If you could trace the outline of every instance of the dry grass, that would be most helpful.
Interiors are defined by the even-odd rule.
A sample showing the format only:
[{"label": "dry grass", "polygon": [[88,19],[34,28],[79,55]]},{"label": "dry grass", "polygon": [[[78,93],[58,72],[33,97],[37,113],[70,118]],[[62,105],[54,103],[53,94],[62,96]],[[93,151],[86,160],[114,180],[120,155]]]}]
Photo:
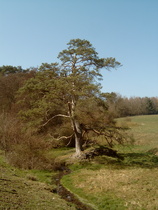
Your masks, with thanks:
[{"label": "dry grass", "polygon": [[103,196],[111,195],[115,195],[115,197],[124,201],[124,207],[127,207],[129,209],[156,209],[158,206],[158,199],[157,201],[158,193],[158,184],[157,180],[158,174],[158,169],[149,169],[133,168],[133,169],[111,170],[107,169],[103,169],[96,171],[85,170],[87,169],[82,170],[76,174],[72,175],[73,184],[76,188],[80,188],[86,194],[87,194],[102,198],[100,201],[105,198]]},{"label": "dry grass", "polygon": [[[63,179],[64,185],[68,187],[72,191],[82,198],[86,199],[92,204],[96,206],[96,210],[97,209],[101,210],[106,209],[124,210],[123,209],[135,210],[139,209],[140,210],[157,210],[158,208],[158,184],[157,180],[158,174],[158,156],[157,152],[158,146],[158,131],[157,127],[158,123],[158,115],[142,116],[132,117],[125,119],[125,123],[132,128],[129,132],[133,133],[135,140],[135,145],[129,147],[125,147],[119,148],[122,153],[123,151],[125,159],[122,162],[108,163],[102,159],[102,162],[100,162],[101,168],[98,167],[99,163],[98,161],[96,167],[90,168],[90,167],[86,169],[86,166],[78,169]],[[156,151],[156,153],[149,153],[149,151]],[[122,118],[118,120],[124,121]],[[95,161],[91,164],[96,164]]]}]

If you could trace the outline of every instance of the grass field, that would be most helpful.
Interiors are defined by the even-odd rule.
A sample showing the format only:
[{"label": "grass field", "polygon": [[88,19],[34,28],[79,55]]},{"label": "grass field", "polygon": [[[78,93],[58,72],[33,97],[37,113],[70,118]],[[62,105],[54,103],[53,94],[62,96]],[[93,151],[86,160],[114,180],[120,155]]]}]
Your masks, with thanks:
[{"label": "grass field", "polygon": [[145,147],[146,145],[147,149],[152,148],[156,146],[158,146],[158,115],[146,115],[144,116],[139,116],[123,118],[119,119],[119,123],[126,126],[126,125],[131,128],[131,132],[133,135],[135,140],[135,144],[138,145],[143,148],[143,146]]},{"label": "grass field", "polygon": [[72,166],[73,173],[70,174],[64,177],[62,181],[67,188],[86,202],[92,205],[94,209],[114,209],[118,210],[127,209],[135,210],[139,209],[150,210],[158,209],[158,184],[157,180],[158,174],[158,115],[152,115],[148,116],[139,116],[119,119],[118,124],[131,127],[130,133],[132,134],[135,140],[135,146],[117,147],[124,157],[124,160],[119,160],[112,158],[102,157],[94,159],[93,163],[86,163],[81,166],[81,165]]},{"label": "grass field", "polygon": [[[126,209],[133,210],[158,210],[158,184],[157,180],[158,174],[158,115],[150,115],[148,116],[138,116],[118,119],[117,122],[119,126],[130,127],[129,134],[133,136],[134,141],[134,145],[118,146],[116,148],[122,157],[122,159],[104,156],[99,156],[90,161],[74,162],[71,157],[74,152],[74,149],[58,149],[50,151],[47,155],[56,158],[57,163],[64,162],[66,159],[68,164],[72,164],[70,167],[72,173],[63,177],[62,182],[65,187],[79,198],[83,202],[95,209],[102,210],[106,209],[113,210],[122,210]],[[32,170],[20,170],[10,166],[5,162],[3,152],[0,150],[0,209],[28,209],[32,210],[37,209],[41,210],[48,209],[65,209],[63,210],[76,209],[73,205],[69,204],[58,196],[58,195],[51,192],[56,186],[52,182],[55,172]]]}]

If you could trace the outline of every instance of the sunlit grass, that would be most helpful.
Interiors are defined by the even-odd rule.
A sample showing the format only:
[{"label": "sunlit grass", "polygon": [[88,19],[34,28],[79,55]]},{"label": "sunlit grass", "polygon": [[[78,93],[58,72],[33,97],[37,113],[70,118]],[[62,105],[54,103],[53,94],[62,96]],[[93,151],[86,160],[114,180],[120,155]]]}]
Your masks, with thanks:
[{"label": "sunlit grass", "polygon": [[118,120],[119,125],[123,125],[125,127],[130,127],[129,133],[133,135],[135,141],[135,145],[118,146],[116,147],[119,152],[125,159],[119,160],[116,158],[99,157],[95,158],[92,162],[81,165],[76,165],[72,166],[73,173],[63,177],[62,183],[74,193],[92,205],[96,209],[102,210],[105,209],[129,209],[133,210],[142,209],[148,210],[157,209],[158,203],[157,196],[158,198],[158,184],[157,180],[158,172],[158,151],[157,153],[158,145],[158,115],[152,115],[148,116],[139,116],[126,118]]},{"label": "sunlit grass", "polygon": [[144,116],[137,116],[125,118],[121,118],[117,120],[118,125],[122,125],[126,127],[129,127],[130,129],[129,133],[132,134],[135,140],[135,144],[142,147],[142,149],[149,149],[155,146],[156,144],[158,147],[158,115],[146,115]]},{"label": "sunlit grass", "polygon": [[156,209],[158,205],[158,199],[157,201],[158,193],[157,189],[158,187],[157,177],[158,175],[158,168],[152,169],[132,168],[130,169],[102,169],[95,171],[84,169],[80,170],[76,173],[69,175],[63,179],[63,183],[69,187],[73,192],[78,194],[81,197],[88,200],[91,203],[98,209],[142,209]]}]

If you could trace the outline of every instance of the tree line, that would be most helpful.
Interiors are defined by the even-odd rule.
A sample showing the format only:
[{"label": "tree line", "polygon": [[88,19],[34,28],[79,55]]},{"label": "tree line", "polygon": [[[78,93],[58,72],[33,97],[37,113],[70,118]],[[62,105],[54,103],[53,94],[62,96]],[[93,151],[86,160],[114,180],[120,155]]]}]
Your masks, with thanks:
[{"label": "tree line", "polygon": [[115,116],[116,118],[123,117],[141,115],[145,115],[158,114],[158,97],[134,97],[126,98],[128,97],[123,97],[119,94],[113,92],[111,93],[105,93],[106,101],[108,105],[109,112]]}]

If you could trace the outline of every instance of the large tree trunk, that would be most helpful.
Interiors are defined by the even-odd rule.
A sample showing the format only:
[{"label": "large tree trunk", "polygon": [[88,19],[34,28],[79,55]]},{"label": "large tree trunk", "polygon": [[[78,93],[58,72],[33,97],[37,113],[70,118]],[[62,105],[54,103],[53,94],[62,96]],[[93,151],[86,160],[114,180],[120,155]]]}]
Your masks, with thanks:
[{"label": "large tree trunk", "polygon": [[80,156],[82,151],[82,129],[79,123],[76,118],[75,113],[75,103],[73,99],[71,103],[70,102],[68,103],[69,109],[69,113],[71,121],[72,127],[74,132],[75,138],[75,144],[76,152],[76,156]]},{"label": "large tree trunk", "polygon": [[79,156],[81,155],[81,151],[83,150],[82,147],[82,130],[79,123],[77,122],[79,121],[74,120],[74,124],[73,122],[74,126],[75,140],[76,155]]}]

